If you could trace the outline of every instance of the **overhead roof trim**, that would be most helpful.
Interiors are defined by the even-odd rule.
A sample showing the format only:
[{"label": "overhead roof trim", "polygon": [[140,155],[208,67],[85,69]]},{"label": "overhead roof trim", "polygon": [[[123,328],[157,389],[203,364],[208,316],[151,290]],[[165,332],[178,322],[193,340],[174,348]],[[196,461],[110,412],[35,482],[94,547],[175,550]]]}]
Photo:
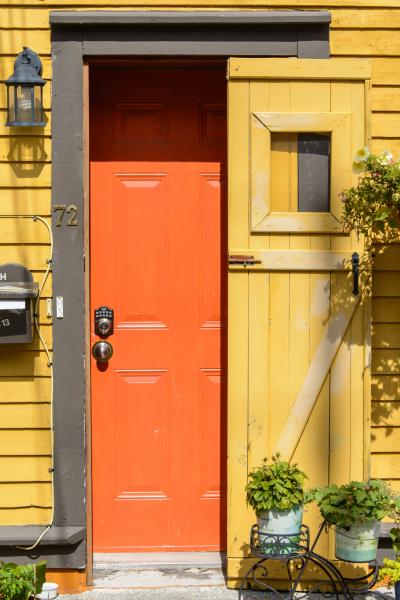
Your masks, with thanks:
[{"label": "overhead roof trim", "polygon": [[187,25],[192,24],[223,25],[271,25],[294,24],[319,24],[331,22],[331,16],[328,11],[296,10],[281,10],[261,11],[257,10],[231,11],[163,11],[159,10],[149,11],[50,11],[50,24],[57,26],[84,25],[90,26],[103,25],[133,25],[137,24],[148,25]]}]

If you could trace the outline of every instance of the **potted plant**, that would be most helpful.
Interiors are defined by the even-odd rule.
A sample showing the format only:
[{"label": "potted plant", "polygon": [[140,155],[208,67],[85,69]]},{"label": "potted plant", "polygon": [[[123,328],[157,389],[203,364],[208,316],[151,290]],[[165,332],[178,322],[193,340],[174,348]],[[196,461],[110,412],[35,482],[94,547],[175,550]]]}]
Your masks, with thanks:
[{"label": "potted plant", "polygon": [[394,503],[391,490],[385,482],[378,480],[372,480],[366,483],[354,481],[344,485],[339,486],[335,484],[322,488],[316,488],[312,491],[312,495],[317,504],[326,523],[335,526],[336,534],[336,545],[335,554],[338,559],[353,562],[368,562],[375,559],[377,549],[381,519],[392,511]]},{"label": "potted plant", "polygon": [[363,148],[357,152],[353,164],[353,172],[360,175],[357,184],[349,189],[343,191],[341,195],[343,203],[342,224],[345,231],[355,231],[357,235],[364,234],[370,247],[372,238],[377,235],[381,241],[388,241],[394,237],[398,238],[400,222],[400,160],[394,160],[393,155],[387,151],[380,155],[371,154],[368,148]]},{"label": "potted plant", "polygon": [[397,559],[393,560],[384,557],[383,562],[384,566],[380,568],[380,572],[379,573],[381,582],[383,579],[385,584],[388,587],[394,587],[395,595],[395,600],[400,600],[400,560]]},{"label": "potted plant", "polygon": [[0,562],[0,596],[2,600],[27,600],[31,596],[35,596],[41,592],[45,577],[46,561],[41,561],[37,563],[24,565],[18,565],[14,563],[10,563]]},{"label": "potted plant", "polygon": [[[380,581],[384,583],[385,586],[390,587],[394,586],[395,596],[395,600],[400,600],[400,557],[399,559],[400,551],[400,529],[397,525],[390,530],[389,535],[392,541],[392,546],[395,552],[395,560],[385,557],[383,560],[383,567],[380,568],[379,577]],[[398,498],[396,504],[396,509],[391,516],[398,520],[399,516],[398,508],[399,504]]]},{"label": "potted plant", "polygon": [[[247,502],[255,511],[257,517],[258,531],[266,539],[264,534],[296,535],[300,532],[304,505],[308,500],[304,489],[304,485],[307,478],[306,474],[298,468],[297,464],[291,464],[280,459],[280,455],[274,455],[270,463],[265,457],[261,466],[254,469],[249,475],[249,480],[246,487]],[[289,538],[282,543],[289,545],[296,539]]]}]

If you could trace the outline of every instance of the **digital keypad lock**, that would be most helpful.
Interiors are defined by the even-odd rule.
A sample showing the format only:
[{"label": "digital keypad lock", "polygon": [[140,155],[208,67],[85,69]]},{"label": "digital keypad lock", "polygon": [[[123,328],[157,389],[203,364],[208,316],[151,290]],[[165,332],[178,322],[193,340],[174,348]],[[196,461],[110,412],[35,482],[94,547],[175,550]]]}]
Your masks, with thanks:
[{"label": "digital keypad lock", "polygon": [[114,328],[114,310],[106,306],[101,306],[95,310],[95,315],[94,313],[95,321],[95,334],[101,337],[105,338],[113,334]]}]

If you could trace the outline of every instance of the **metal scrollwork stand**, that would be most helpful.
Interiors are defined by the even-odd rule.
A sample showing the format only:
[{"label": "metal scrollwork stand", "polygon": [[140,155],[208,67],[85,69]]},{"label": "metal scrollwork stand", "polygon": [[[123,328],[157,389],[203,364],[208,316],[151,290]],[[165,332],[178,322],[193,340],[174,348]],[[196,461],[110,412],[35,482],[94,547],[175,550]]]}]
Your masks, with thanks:
[{"label": "metal scrollwork stand", "polygon": [[[353,578],[344,577],[333,562],[315,552],[316,545],[323,531],[329,527],[326,523],[322,523],[311,546],[309,528],[303,524],[299,533],[293,534],[270,534],[259,531],[257,524],[251,528],[250,543],[251,556],[257,558],[256,561],[243,577],[239,591],[239,600],[241,600],[245,589],[255,589],[255,583],[258,590],[270,591],[281,600],[287,599],[292,600],[299,587],[307,567],[310,563],[326,577],[314,584],[304,595],[323,590],[324,597],[333,596],[340,600],[339,595],[343,595],[346,600],[352,600],[355,595],[368,592],[375,584],[378,578],[378,566],[376,560],[368,563],[368,572],[362,576]],[[289,589],[284,595],[267,582],[269,574],[267,563],[270,559],[285,562],[288,575]]]}]

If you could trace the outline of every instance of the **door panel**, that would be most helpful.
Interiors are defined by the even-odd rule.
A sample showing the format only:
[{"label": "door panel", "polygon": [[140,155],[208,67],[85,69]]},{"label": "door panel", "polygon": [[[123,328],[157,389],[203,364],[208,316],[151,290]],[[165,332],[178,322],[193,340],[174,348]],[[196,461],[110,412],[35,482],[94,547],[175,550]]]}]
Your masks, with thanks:
[{"label": "door panel", "polygon": [[[237,579],[239,566],[244,568],[250,526],[255,520],[255,514],[246,507],[244,490],[249,472],[277,450],[296,463],[309,474],[309,487],[364,478],[368,433],[363,420],[368,399],[368,294],[359,302],[352,294],[352,278],[349,260],[353,251],[363,252],[362,241],[341,232],[339,191],[354,182],[351,167],[354,153],[368,142],[368,83],[364,80],[369,67],[363,62],[350,64],[345,60],[231,59],[229,67],[229,251],[231,259],[229,279],[229,396],[228,483],[230,491],[229,522],[235,523],[228,533],[228,578]],[[305,190],[318,188],[319,181],[299,181],[299,177],[312,176],[299,167],[297,136],[316,133],[330,136],[330,210],[325,212],[298,212],[298,199]],[[321,519],[317,508],[309,506],[304,517],[313,534]],[[320,553],[331,552],[326,535],[317,546]],[[332,356],[325,374],[318,356]],[[277,569],[274,576],[286,578],[286,571]],[[303,421],[296,434],[292,426]],[[364,293],[367,286],[364,278],[360,287]]]},{"label": "door panel", "polygon": [[[173,69],[121,73],[114,78],[115,86],[104,86],[105,72],[101,69],[92,75],[91,142],[94,148],[91,157],[91,309],[104,304],[115,309],[115,332],[109,339],[115,352],[104,370],[92,360],[93,487],[94,551],[171,550],[217,550],[225,547],[225,439],[224,358],[225,294],[221,289],[223,257],[225,142],[221,125],[225,104],[224,72],[203,70],[191,72]],[[125,83],[140,79],[141,87]],[[96,125],[103,119],[105,133]],[[92,325],[92,342],[98,340]]]}]

